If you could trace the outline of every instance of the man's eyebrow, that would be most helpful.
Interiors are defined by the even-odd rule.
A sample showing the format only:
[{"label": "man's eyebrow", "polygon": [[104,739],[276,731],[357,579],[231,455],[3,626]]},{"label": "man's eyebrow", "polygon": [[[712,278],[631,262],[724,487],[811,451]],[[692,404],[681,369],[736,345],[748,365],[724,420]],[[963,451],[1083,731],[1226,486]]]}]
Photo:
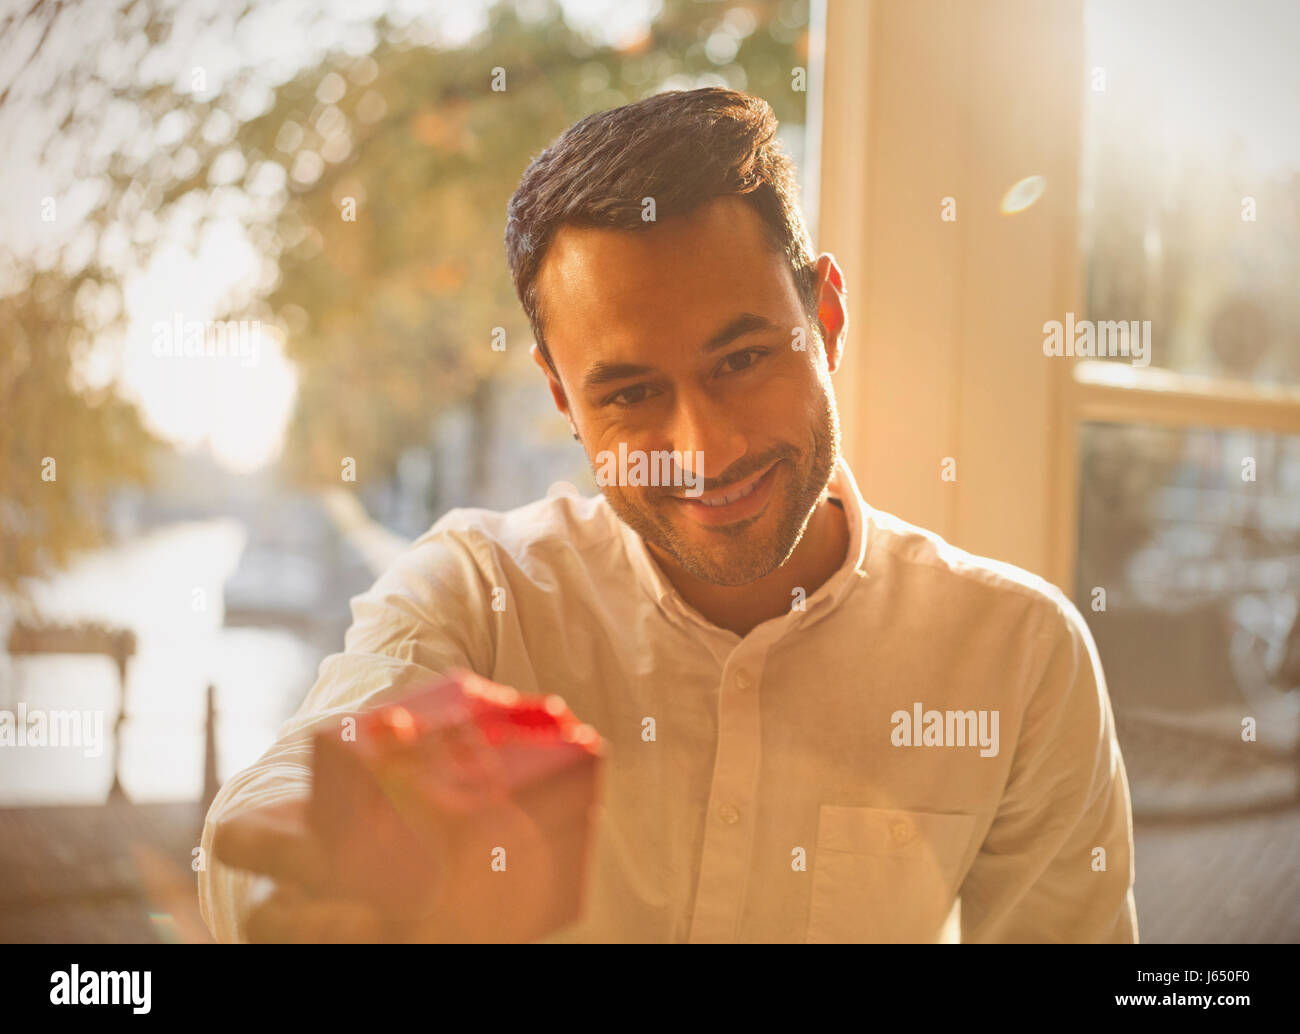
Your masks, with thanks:
[{"label": "man's eyebrow", "polygon": [[[765,317],[751,313],[742,313],[733,319],[706,342],[701,349],[702,353],[708,354],[723,348],[737,338],[750,333],[781,329],[779,325]],[[653,373],[656,369],[650,366],[626,363],[609,363],[598,361],[590,365],[583,378],[584,388],[593,388],[610,382]]]},{"label": "man's eyebrow", "polygon": [[739,315],[714,335],[702,348],[702,352],[707,354],[725,347],[737,338],[750,333],[781,329],[779,325],[763,316],[746,312]]},{"label": "man's eyebrow", "polygon": [[601,361],[597,361],[590,366],[583,377],[583,384],[585,388],[593,388],[609,382],[647,374],[655,372],[653,367],[643,365],[623,363],[608,363]]}]

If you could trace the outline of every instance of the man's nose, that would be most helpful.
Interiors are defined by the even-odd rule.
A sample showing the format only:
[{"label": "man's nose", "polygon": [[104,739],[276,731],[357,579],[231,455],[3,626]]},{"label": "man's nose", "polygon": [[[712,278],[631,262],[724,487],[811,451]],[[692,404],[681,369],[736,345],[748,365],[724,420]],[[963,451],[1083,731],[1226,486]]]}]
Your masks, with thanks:
[{"label": "man's nose", "polygon": [[745,454],[748,448],[747,438],[734,422],[733,415],[726,412],[704,393],[678,393],[669,433],[671,450],[681,450],[683,467],[698,477],[709,479],[717,478]]}]

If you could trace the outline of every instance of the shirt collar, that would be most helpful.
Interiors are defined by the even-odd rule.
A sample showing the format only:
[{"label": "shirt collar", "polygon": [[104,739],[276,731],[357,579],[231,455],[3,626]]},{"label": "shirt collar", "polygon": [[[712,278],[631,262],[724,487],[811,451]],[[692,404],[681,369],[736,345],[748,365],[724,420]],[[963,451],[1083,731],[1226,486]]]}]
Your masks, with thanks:
[{"label": "shirt collar", "polygon": [[867,516],[869,508],[862,496],[846,460],[841,457],[828,487],[828,495],[841,501],[846,516],[850,536],[843,565],[809,598],[809,603],[824,600],[837,603],[860,579],[869,577],[866,567],[869,533]]},{"label": "shirt collar", "polygon": [[[866,561],[868,542],[867,506],[845,459],[841,456],[828,486],[828,495],[841,501],[847,519],[850,538],[843,564],[831,577],[808,598],[805,604],[805,614],[815,607],[826,613],[833,609],[824,606],[827,602],[835,604],[863,578],[867,578]],[[616,523],[638,583],[649,596],[668,612],[689,617],[694,613],[667,579],[649,551],[643,539],[610,510],[611,517]],[[602,496],[602,505],[608,505]]]}]

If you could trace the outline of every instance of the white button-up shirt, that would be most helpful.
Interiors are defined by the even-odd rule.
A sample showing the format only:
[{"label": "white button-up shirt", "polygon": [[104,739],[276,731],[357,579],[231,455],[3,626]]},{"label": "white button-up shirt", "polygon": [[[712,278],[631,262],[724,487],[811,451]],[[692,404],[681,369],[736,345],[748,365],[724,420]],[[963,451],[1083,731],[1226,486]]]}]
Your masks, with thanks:
[{"label": "white button-up shirt", "polygon": [[1079,612],[1058,589],[1021,569],[970,554],[865,503],[843,462],[830,487],[847,515],[851,541],[843,565],[828,581],[743,637],[709,623],[673,590],[642,541],[599,496],[581,498],[572,486],[557,485],[545,499],[506,513],[462,509],[444,515],[367,592],[353,599],[345,650],[326,659],[304,704],[263,757],[225,784],[209,812],[199,884],[203,916],[218,940],[241,940],[249,879],[211,857],[212,824],[238,810],[310,793],[311,729],[365,705],[394,699],[457,666],[526,692],[557,693],[604,737],[606,749],[583,918],[550,938],[555,941],[714,942],[930,941],[1137,942],[1129,788],[1096,646]]}]

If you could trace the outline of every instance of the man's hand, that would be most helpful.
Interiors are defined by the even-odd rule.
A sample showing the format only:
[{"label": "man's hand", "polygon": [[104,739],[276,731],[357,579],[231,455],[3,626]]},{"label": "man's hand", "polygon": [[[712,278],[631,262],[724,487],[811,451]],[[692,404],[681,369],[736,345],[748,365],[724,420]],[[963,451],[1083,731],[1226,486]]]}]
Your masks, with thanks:
[{"label": "man's hand", "polygon": [[[214,855],[227,865],[268,876],[254,892],[245,925],[248,940],[261,943],[489,943],[531,941],[550,932],[549,899],[536,888],[554,885],[554,860],[537,826],[513,803],[493,811],[492,837],[471,850],[451,852],[440,879],[446,897],[438,909],[411,906],[415,918],[387,916],[366,901],[341,897],[333,890],[327,851],[307,823],[307,799],[298,799],[241,812],[217,825],[213,838]],[[511,871],[495,871],[489,844],[510,843]]]},{"label": "man's hand", "polygon": [[306,824],[307,802],[304,798],[246,811],[219,824],[214,832],[213,853],[227,865],[267,876],[248,913],[246,925],[247,938],[254,943],[346,943],[408,940],[416,931],[383,920],[368,903],[331,897],[325,852]]}]

